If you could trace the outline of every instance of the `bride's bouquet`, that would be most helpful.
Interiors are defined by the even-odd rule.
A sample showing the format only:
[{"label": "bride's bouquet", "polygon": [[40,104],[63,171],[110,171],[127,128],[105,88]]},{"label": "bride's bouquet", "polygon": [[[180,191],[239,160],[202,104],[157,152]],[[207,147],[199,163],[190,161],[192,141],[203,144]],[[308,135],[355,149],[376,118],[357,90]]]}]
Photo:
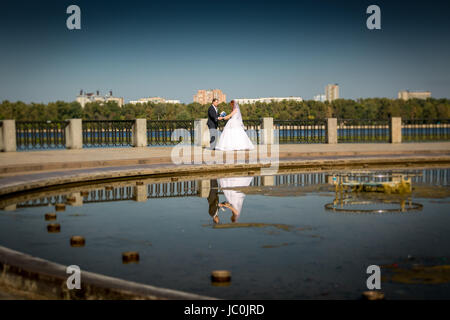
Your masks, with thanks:
[{"label": "bride's bouquet", "polygon": [[221,117],[225,117],[227,115],[225,111],[222,111],[219,116]]}]

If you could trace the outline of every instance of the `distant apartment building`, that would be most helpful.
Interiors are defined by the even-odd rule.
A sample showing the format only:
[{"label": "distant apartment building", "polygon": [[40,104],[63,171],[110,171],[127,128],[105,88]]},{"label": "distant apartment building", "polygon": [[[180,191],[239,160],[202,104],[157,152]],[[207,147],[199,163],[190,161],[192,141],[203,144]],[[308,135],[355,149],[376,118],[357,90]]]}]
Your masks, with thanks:
[{"label": "distant apartment building", "polygon": [[315,101],[325,102],[326,100],[326,95],[324,94],[318,94],[314,96],[313,99]]},{"label": "distant apartment building", "polygon": [[325,87],[325,91],[326,101],[330,101],[330,102],[334,100],[339,99],[339,85],[337,84],[329,84]]},{"label": "distant apartment building", "polygon": [[210,104],[214,98],[218,99],[219,103],[225,102],[226,104],[226,95],[219,89],[210,89],[208,90],[199,90],[196,92],[198,93],[193,96],[193,101],[202,104]]},{"label": "distant apartment building", "polygon": [[431,97],[431,92],[429,91],[412,91],[404,90],[398,92],[398,99],[406,100],[413,99],[426,99]]},{"label": "distant apartment building", "polygon": [[284,100],[291,101],[295,101],[300,102],[304,100],[300,97],[296,97],[293,96],[289,97],[277,97],[257,98],[245,98],[233,99],[240,104],[253,104],[257,102],[263,103],[280,102]]},{"label": "distant apartment building", "polygon": [[177,104],[181,103],[180,100],[166,100],[165,98],[157,97],[149,97],[147,98],[141,98],[138,100],[132,100],[128,102],[131,104],[135,104],[154,103],[170,103]]},{"label": "distant apartment building", "polygon": [[116,102],[120,108],[124,105],[124,101],[123,97],[114,97],[111,90],[110,92],[109,90],[109,95],[103,96],[100,95],[100,91],[98,90],[94,93],[86,93],[82,90],[80,90],[80,94],[77,96],[76,101],[80,104],[83,109],[87,103],[94,102],[98,102],[102,103],[109,102]]}]

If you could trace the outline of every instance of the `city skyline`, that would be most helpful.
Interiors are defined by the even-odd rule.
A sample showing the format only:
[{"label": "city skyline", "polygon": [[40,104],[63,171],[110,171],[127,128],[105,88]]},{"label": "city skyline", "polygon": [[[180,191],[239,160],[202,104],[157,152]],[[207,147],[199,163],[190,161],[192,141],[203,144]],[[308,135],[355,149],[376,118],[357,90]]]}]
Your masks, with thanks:
[{"label": "city skyline", "polygon": [[401,90],[431,91],[434,98],[450,97],[450,44],[444,40],[450,32],[450,23],[446,16],[450,5],[446,2],[437,2],[426,6],[401,0],[395,2],[379,1],[382,17],[382,30],[367,30],[366,25],[368,1],[349,1],[343,4],[328,0],[318,5],[315,1],[261,3],[250,1],[243,3],[230,1],[225,4],[198,2],[145,2],[132,0],[125,3],[75,1],[81,7],[81,30],[69,30],[65,27],[67,2],[42,1],[38,3],[30,2],[25,11],[22,5],[8,0],[0,13],[0,34],[3,49],[0,53],[0,100],[45,103],[58,100],[73,101],[75,92],[81,88],[109,88],[127,101],[151,95],[178,99],[184,103],[191,103],[193,94],[200,88],[219,88],[227,94],[227,99],[253,97],[280,97],[299,96],[311,101],[329,83],[340,83],[340,97],[348,99],[383,97],[395,99]]}]

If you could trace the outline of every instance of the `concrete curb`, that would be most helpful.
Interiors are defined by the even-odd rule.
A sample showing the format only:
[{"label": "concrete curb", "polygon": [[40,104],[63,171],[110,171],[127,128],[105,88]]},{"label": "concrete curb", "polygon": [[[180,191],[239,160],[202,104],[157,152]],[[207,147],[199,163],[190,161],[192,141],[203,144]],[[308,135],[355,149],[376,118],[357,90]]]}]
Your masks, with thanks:
[{"label": "concrete curb", "polygon": [[66,273],[66,266],[55,263],[0,246],[0,287],[6,287],[22,293],[28,296],[31,294],[35,299],[66,299],[101,300],[105,299],[110,300],[120,300],[124,299],[129,300],[135,299],[156,300],[215,300],[215,298],[174,290],[151,286],[94,273],[81,270],[81,289],[68,290],[66,283],[67,279],[70,275]]}]

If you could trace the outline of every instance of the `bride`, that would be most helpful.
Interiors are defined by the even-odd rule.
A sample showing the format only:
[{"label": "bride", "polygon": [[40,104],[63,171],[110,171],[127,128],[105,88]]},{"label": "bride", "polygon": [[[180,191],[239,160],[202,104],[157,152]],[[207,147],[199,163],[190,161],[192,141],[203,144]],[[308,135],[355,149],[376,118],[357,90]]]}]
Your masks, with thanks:
[{"label": "bride", "polygon": [[230,151],[235,150],[251,150],[255,148],[245,131],[244,128],[242,117],[238,104],[235,100],[231,100],[230,104],[232,107],[232,112],[222,119],[226,120],[230,119],[225,126],[223,131],[220,136],[217,144],[215,147],[216,150]]},{"label": "bride", "polygon": [[[240,215],[243,205],[244,200],[246,195],[242,192],[228,188],[241,187],[246,187],[250,185],[253,180],[253,177],[231,177],[229,178],[222,178],[218,179],[220,186],[227,201],[220,203],[218,206],[222,208],[229,208],[232,212],[231,222],[236,222]],[[218,217],[217,220],[213,220],[218,224]]]}]

